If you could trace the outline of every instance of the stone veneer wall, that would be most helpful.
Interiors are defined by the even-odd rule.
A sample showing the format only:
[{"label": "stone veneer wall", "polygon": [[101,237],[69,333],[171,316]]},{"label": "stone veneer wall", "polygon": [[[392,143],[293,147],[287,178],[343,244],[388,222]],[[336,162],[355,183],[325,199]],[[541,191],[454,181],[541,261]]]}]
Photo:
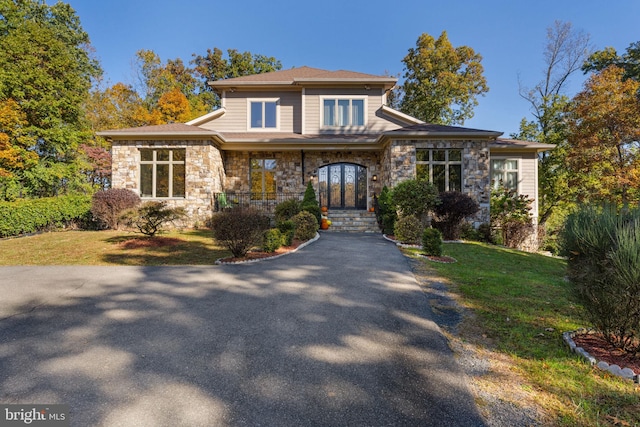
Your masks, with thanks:
[{"label": "stone veneer wall", "polygon": [[366,167],[368,171],[368,181],[369,201],[374,193],[379,194],[380,188],[380,181],[374,182],[370,179],[374,174],[380,177],[381,172],[380,153],[376,152],[344,151],[333,152],[327,151],[307,151],[303,153],[299,151],[286,151],[284,152],[224,152],[224,160],[226,172],[225,191],[231,191],[246,192],[250,190],[249,177],[249,166],[250,158],[276,159],[276,183],[278,192],[303,193],[310,179],[314,184],[317,193],[317,174],[320,167],[336,163],[354,163]]},{"label": "stone veneer wall", "polygon": [[141,148],[171,149],[186,148],[186,155],[185,198],[159,199],[174,207],[184,207],[187,212],[187,218],[182,225],[191,226],[206,222],[212,215],[212,193],[223,191],[224,169],[220,151],[208,141],[170,140],[172,141],[116,141],[112,147],[112,187],[129,189],[139,194],[140,172],[139,164]]},{"label": "stone veneer wall", "polygon": [[486,140],[393,140],[388,144],[383,153],[382,164],[382,182],[390,188],[404,180],[416,178],[416,148],[439,149],[462,149],[462,163],[463,175],[462,192],[474,198],[480,205],[481,209],[473,219],[476,226],[481,223],[490,221],[489,211],[490,203],[490,160],[489,145],[490,141]]}]

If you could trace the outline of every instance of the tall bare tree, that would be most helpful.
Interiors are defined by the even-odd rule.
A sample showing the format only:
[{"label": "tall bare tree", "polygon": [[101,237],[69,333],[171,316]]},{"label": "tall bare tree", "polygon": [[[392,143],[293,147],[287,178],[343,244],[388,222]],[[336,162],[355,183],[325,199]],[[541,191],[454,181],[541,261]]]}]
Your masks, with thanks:
[{"label": "tall bare tree", "polygon": [[566,154],[566,123],[564,119],[570,99],[565,92],[571,76],[580,70],[591,51],[590,35],[583,31],[574,29],[570,22],[555,21],[553,25],[547,29],[547,39],[543,53],[544,63],[543,78],[531,88],[520,84],[520,96],[529,102],[533,120],[522,119],[519,133],[511,135],[515,138],[557,145],[555,149],[541,154],[539,165],[539,205],[540,209],[539,224],[543,226],[560,205],[564,203],[570,193],[563,164],[563,160]]}]

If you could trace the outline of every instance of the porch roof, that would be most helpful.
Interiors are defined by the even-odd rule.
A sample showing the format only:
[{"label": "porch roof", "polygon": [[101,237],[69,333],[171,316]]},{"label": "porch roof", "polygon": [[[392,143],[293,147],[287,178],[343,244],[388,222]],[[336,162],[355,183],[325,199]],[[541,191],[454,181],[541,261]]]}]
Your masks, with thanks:
[{"label": "porch roof", "polygon": [[534,151],[539,152],[548,151],[554,149],[556,145],[550,144],[504,138],[497,138],[494,142],[490,144],[490,149],[494,151]]}]

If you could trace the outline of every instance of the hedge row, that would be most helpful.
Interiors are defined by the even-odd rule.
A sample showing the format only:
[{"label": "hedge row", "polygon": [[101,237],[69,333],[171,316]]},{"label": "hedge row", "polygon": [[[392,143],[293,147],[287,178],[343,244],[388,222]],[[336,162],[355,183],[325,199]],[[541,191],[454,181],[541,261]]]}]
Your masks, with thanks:
[{"label": "hedge row", "polygon": [[91,205],[91,195],[67,195],[56,197],[33,199],[21,199],[11,202],[0,201],[0,237],[7,237],[39,231],[54,227],[62,227],[77,221],[82,221],[88,218]]}]

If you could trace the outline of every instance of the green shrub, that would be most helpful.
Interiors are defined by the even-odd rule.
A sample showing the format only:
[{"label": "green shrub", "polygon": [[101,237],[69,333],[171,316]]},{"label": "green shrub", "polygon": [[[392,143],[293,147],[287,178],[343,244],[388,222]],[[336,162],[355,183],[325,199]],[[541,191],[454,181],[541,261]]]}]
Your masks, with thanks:
[{"label": "green shrub", "polygon": [[277,226],[281,233],[283,237],[283,246],[290,246],[293,244],[293,240],[295,235],[295,231],[296,227],[294,222],[291,220],[287,220],[285,221],[279,222]]},{"label": "green shrub", "polygon": [[301,206],[301,210],[309,212],[314,215],[319,225],[321,221],[321,210],[317,199],[316,194],[311,181],[309,181],[306,188],[303,198]]},{"label": "green shrub", "polygon": [[377,205],[376,214],[379,226],[385,234],[393,234],[395,223],[397,219],[397,214],[395,206],[392,202],[391,197],[391,193],[386,185],[384,186],[377,200]]},{"label": "green shrub", "polygon": [[20,199],[10,202],[0,202],[0,237],[7,237],[40,231],[53,228],[60,228],[87,221],[91,204],[91,196],[73,194],[71,195],[34,199]]},{"label": "green shrub", "polygon": [[461,231],[460,228],[462,223],[465,218],[473,215],[480,210],[479,204],[469,196],[460,192],[453,191],[439,193],[440,203],[433,208],[434,218],[431,225],[441,231],[444,239],[449,240],[456,240],[460,238]]},{"label": "green shrub", "polygon": [[395,208],[404,216],[415,216],[426,224],[426,216],[435,206],[439,204],[438,192],[436,187],[426,180],[419,180],[413,179],[401,182],[394,187],[391,194],[391,201]]},{"label": "green shrub", "polygon": [[273,228],[265,231],[263,235],[263,242],[262,247],[265,252],[274,252],[282,246],[283,240],[283,236],[279,229]]},{"label": "green shrub", "polygon": [[561,235],[562,251],[568,258],[568,277],[584,309],[583,313],[588,321],[607,338],[610,343],[634,355],[640,352],[640,210],[635,210],[618,214],[613,206],[599,209],[586,205],[567,218],[564,230]]},{"label": "green shrub", "polygon": [[251,208],[231,208],[213,215],[211,221],[213,236],[218,242],[230,250],[234,257],[243,257],[252,247],[260,244],[264,231],[269,228],[270,219],[259,211]]},{"label": "green shrub", "polygon": [[490,208],[491,224],[492,228],[499,230],[501,243],[507,247],[518,248],[533,231],[532,219],[530,214],[533,200],[524,195],[518,195],[515,190],[511,190],[501,186],[499,189],[492,191],[491,196]]},{"label": "green shrub", "polygon": [[442,236],[441,232],[434,228],[426,228],[423,233],[422,238],[422,247],[424,254],[432,256],[442,256],[443,247]]},{"label": "green shrub", "polygon": [[182,218],[186,215],[184,208],[178,207],[171,208],[166,206],[166,202],[150,201],[137,208],[125,211],[121,216],[121,220],[128,226],[137,228],[139,232],[147,236],[152,237],[159,232],[164,225],[168,223],[173,222]]},{"label": "green shrub", "polygon": [[92,197],[91,212],[95,221],[104,228],[113,229],[118,229],[121,214],[125,211],[137,207],[141,201],[140,197],[134,192],[128,189],[114,188],[96,192]]},{"label": "green shrub", "polygon": [[314,238],[317,232],[319,225],[318,221],[314,215],[306,211],[303,211],[293,217],[292,220],[295,225],[295,237],[302,241],[306,241]]},{"label": "green shrub", "polygon": [[395,224],[394,232],[395,238],[401,242],[409,244],[417,244],[419,243],[423,233],[424,227],[421,221],[415,215],[408,215],[406,216],[401,216]]},{"label": "green shrub", "polygon": [[294,216],[299,213],[302,209],[302,205],[301,201],[294,199],[289,199],[278,204],[275,208],[275,217],[276,223],[278,223],[289,220]]}]

